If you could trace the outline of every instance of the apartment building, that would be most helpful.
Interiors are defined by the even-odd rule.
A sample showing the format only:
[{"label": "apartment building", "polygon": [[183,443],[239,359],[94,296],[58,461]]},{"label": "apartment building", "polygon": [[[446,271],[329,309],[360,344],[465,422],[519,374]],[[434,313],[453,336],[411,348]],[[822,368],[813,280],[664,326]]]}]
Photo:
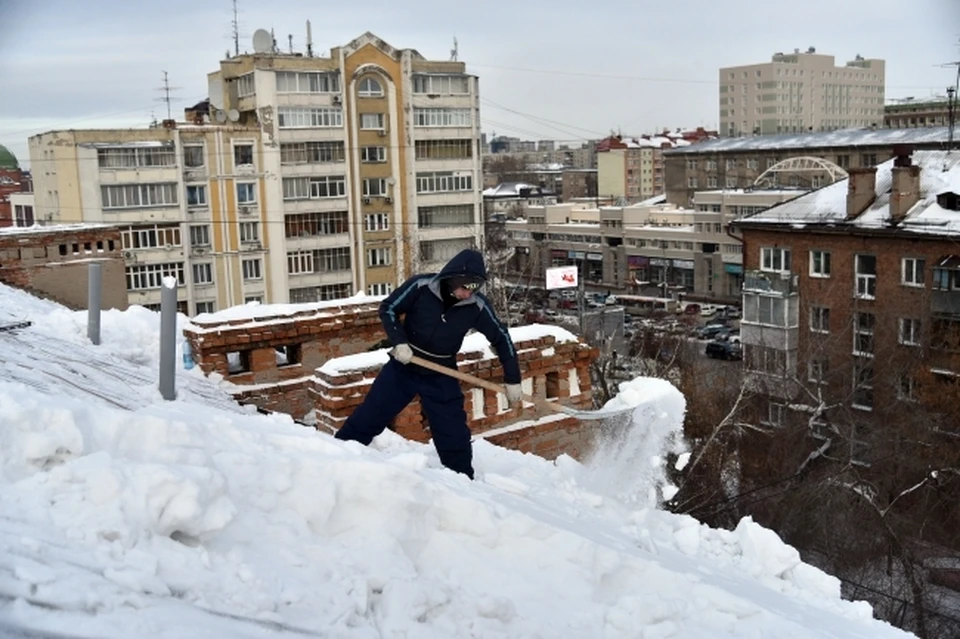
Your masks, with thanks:
[{"label": "apartment building", "polygon": [[744,367],[756,389],[769,401],[764,421],[772,425],[809,424],[812,436],[821,437],[830,429],[852,424],[853,460],[860,462],[857,443],[870,436],[871,426],[884,426],[897,411],[908,416],[921,384],[956,378],[960,370],[960,216],[960,152],[902,150],[893,159],[876,167],[852,168],[849,178],[734,223],[743,236],[745,272],[741,336],[745,349]]},{"label": "apartment building", "polygon": [[884,108],[884,127],[898,129],[905,128],[949,126],[951,114],[951,104],[955,119],[960,118],[960,114],[957,102],[957,95],[948,96],[939,96],[926,99],[919,99],[912,97],[890,101]]},{"label": "apartment building", "polygon": [[612,136],[600,141],[597,145],[597,185],[599,195],[617,198],[624,198],[629,202],[637,202],[664,192],[664,182],[663,150],[690,144],[682,139],[675,140],[660,136],[632,138],[624,138],[620,136]]},{"label": "apartment building", "polygon": [[719,69],[719,114],[721,135],[731,137],[814,131],[829,131],[854,127],[882,126],[884,113],[885,77],[885,62],[878,59],[866,59],[859,55],[842,66],[836,66],[834,56],[819,54],[811,47],[805,51],[795,49],[793,53],[775,53],[769,62],[723,68]]},{"label": "apartment building", "polygon": [[255,168],[263,153],[259,128],[239,125],[224,126],[166,121],[163,126],[145,129],[54,131],[30,137],[29,146],[35,178],[35,214],[41,219],[59,222],[108,224],[120,227],[129,303],[159,310],[162,278],[170,274],[178,279],[178,305],[181,311],[192,315],[249,302],[276,300],[264,262],[273,241],[282,248],[282,240],[275,240],[277,230],[268,227],[264,206],[265,177]]},{"label": "apartment building", "polygon": [[729,233],[733,220],[795,197],[800,193],[792,189],[748,192],[729,192],[719,191],[698,193],[694,208],[685,208],[663,203],[663,196],[633,205],[591,208],[570,204],[526,207],[525,219],[505,222],[509,240],[516,248],[511,268],[521,281],[542,282],[547,267],[579,265],[588,286],[619,293],[709,299],[731,303],[739,301],[742,278],[742,247],[739,238]]},{"label": "apartment building", "polygon": [[164,121],[163,126],[139,130],[56,131],[30,138],[31,160],[35,168],[37,217],[64,222],[102,222],[122,226],[131,304],[159,305],[161,276],[173,273],[182,284],[178,296],[185,313],[209,312],[247,302],[296,303],[348,297],[358,291],[383,296],[416,271],[436,270],[461,249],[480,245],[481,221],[479,130],[477,78],[466,74],[464,62],[429,61],[412,49],[396,49],[368,32],[324,58],[282,53],[270,49],[228,58],[208,77],[210,100],[187,113],[186,122]]},{"label": "apartment building", "polygon": [[30,191],[30,180],[21,169],[18,161],[14,154],[0,144],[0,228],[11,226],[18,226],[24,218],[23,211],[16,211],[12,199],[16,195]]},{"label": "apartment building", "polygon": [[893,157],[895,145],[908,144],[917,149],[945,149],[950,138],[947,126],[919,129],[860,129],[839,131],[713,139],[664,151],[664,170],[667,201],[682,206],[690,206],[695,193],[705,189],[737,189],[752,188],[759,177],[782,161],[797,158],[824,160],[831,164],[799,163],[795,171],[780,171],[778,187],[819,188],[835,180],[836,170],[874,166]]},{"label": "apartment building", "polygon": [[413,49],[396,49],[369,32],[344,46],[332,48],[329,58],[292,55],[271,51],[235,57],[222,62],[218,71],[209,75],[211,96],[219,96],[224,110],[236,109],[241,122],[255,123],[262,129],[264,154],[259,172],[280,178],[267,181],[264,192],[268,222],[285,227],[285,251],[270,251],[268,269],[287,285],[279,301],[305,302],[342,296],[346,289],[384,295],[414,272],[436,270],[461,249],[480,245],[481,232],[479,95],[477,78],[467,74],[464,62],[429,61]]}]

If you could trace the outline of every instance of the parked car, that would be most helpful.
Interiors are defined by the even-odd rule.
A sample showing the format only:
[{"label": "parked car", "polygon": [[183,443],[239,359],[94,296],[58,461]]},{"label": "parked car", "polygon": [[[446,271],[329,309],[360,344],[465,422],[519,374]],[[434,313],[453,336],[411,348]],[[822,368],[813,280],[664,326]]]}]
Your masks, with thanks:
[{"label": "parked car", "polygon": [[700,316],[707,317],[715,315],[717,312],[717,307],[711,304],[707,304],[702,306],[701,305]]},{"label": "parked car", "polygon": [[725,332],[729,332],[729,328],[724,324],[709,324],[700,328],[697,333],[697,337],[701,339],[713,339],[719,334]]},{"label": "parked car", "polygon": [[739,340],[715,339],[706,344],[705,352],[708,357],[727,360],[742,360],[742,347]]}]

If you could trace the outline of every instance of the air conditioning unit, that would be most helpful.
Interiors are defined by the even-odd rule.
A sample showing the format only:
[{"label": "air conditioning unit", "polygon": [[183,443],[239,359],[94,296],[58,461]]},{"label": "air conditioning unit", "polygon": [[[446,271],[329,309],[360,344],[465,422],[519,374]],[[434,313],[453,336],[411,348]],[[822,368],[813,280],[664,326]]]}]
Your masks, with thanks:
[{"label": "air conditioning unit", "polygon": [[381,137],[385,137],[387,135],[387,131],[382,129],[378,131],[378,135]]},{"label": "air conditioning unit", "polygon": [[246,216],[252,215],[254,210],[250,207],[246,206],[239,206],[238,209],[239,215]]},{"label": "air conditioning unit", "polygon": [[206,251],[204,248],[195,248],[191,251],[193,255],[204,255]]},{"label": "air conditioning unit", "polygon": [[371,198],[369,197],[364,197],[363,199],[363,203],[366,204],[370,204],[371,202]]},{"label": "air conditioning unit", "polygon": [[390,197],[386,197],[385,196],[384,201],[387,204],[391,204],[392,202],[392,198]]},{"label": "air conditioning unit", "polygon": [[332,103],[335,105],[339,105],[342,104],[342,97],[338,94],[339,95],[334,95],[332,99]]},{"label": "air conditioning unit", "polygon": [[123,255],[122,253],[124,259],[131,260],[135,258],[135,253],[130,250],[126,250],[128,251],[123,251]]},{"label": "air conditioning unit", "polygon": [[168,243],[164,245],[164,249],[168,251],[172,250],[174,247],[173,245]]}]

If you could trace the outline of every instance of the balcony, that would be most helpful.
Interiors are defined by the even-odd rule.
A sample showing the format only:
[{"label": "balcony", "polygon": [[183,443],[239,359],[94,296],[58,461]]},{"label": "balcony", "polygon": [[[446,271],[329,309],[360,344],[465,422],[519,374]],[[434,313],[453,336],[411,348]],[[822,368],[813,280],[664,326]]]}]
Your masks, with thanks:
[{"label": "balcony", "polygon": [[933,314],[950,315],[956,315],[960,316],[960,290],[933,290],[931,296],[931,310]]},{"label": "balcony", "polygon": [[755,270],[744,271],[743,291],[759,293],[778,293],[783,296],[798,294],[798,277],[789,272],[770,272]]}]

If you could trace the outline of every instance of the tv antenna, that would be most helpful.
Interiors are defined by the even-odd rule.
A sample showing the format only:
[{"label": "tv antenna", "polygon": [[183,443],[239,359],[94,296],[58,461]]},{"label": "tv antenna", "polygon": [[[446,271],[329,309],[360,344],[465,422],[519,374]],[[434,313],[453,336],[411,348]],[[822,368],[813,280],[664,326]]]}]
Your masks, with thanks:
[{"label": "tv antenna", "polygon": [[232,10],[233,14],[232,27],[232,33],[234,44],[235,55],[239,57],[239,34],[238,11],[237,0],[232,0]]},{"label": "tv antenna", "polygon": [[948,136],[947,151],[954,151],[954,137],[957,115],[957,105],[960,98],[960,60],[939,65],[944,68],[956,67],[957,71],[955,80],[953,85],[946,88],[948,113]]},{"label": "tv antenna", "polygon": [[456,36],[453,39],[453,47],[450,53],[450,61],[458,61],[458,42]]},{"label": "tv antenna", "polygon": [[163,70],[164,81],[163,82],[163,86],[156,89],[164,92],[164,97],[158,98],[158,100],[166,103],[167,113],[167,118],[168,120],[172,119],[171,110],[171,100],[172,102],[171,90],[179,89],[181,87],[171,87],[169,83],[168,72]]}]

